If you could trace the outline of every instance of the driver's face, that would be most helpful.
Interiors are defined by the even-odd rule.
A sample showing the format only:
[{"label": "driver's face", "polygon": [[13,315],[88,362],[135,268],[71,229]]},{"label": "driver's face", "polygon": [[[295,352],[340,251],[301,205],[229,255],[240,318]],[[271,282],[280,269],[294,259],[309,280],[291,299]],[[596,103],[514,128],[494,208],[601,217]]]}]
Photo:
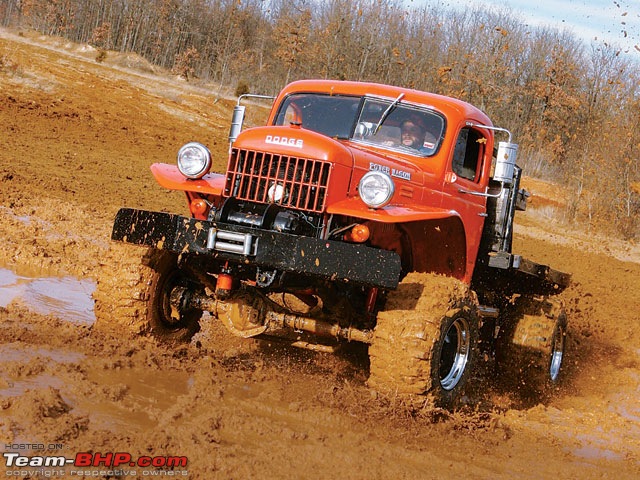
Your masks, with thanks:
[{"label": "driver's face", "polygon": [[401,130],[401,140],[403,145],[415,148],[419,148],[424,141],[424,134],[421,128],[417,125],[412,122],[408,121],[403,124]]}]

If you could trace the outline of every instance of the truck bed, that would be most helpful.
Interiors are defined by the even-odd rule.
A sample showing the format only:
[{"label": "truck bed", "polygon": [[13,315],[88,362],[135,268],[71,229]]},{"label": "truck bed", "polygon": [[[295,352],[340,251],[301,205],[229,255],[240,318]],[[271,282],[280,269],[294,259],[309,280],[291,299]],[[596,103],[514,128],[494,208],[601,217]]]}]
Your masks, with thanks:
[{"label": "truck bed", "polygon": [[521,293],[543,295],[553,295],[561,292],[571,284],[571,275],[554,269],[546,265],[540,264],[516,254],[504,252],[498,253],[494,252],[487,257],[485,262],[481,262],[476,269],[473,282],[476,289],[502,290],[502,294],[509,295]]}]

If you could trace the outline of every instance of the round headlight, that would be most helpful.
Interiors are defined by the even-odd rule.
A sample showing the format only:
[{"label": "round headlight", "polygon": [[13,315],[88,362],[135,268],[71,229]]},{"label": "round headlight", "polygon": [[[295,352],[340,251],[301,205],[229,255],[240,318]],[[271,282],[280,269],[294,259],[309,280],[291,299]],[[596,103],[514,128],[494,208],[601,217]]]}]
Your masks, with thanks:
[{"label": "round headlight", "polygon": [[211,155],[206,146],[196,142],[190,142],[181,147],[177,156],[177,161],[178,167],[181,173],[188,178],[193,179],[200,179],[206,174],[207,174],[211,166]]},{"label": "round headlight", "polygon": [[372,208],[379,208],[387,205],[390,201],[394,193],[394,184],[392,180],[387,174],[377,171],[370,171],[363,176],[359,183],[359,195],[366,205]]}]

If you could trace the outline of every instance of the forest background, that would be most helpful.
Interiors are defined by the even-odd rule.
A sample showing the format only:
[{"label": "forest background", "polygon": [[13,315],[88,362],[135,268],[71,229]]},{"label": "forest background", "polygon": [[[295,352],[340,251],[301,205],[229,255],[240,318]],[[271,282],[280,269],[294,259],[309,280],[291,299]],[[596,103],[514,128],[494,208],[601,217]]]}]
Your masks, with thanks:
[{"label": "forest background", "polygon": [[[568,223],[634,240],[640,240],[640,48],[623,52],[619,46],[595,41],[588,44],[567,30],[527,25],[509,10],[497,8],[458,9],[441,6],[408,6],[400,0],[0,0],[0,26],[30,29],[96,47],[96,61],[103,61],[110,51],[134,52],[155,66],[169,70],[187,80],[218,84],[216,95],[251,93],[276,94],[287,82],[308,77],[368,81],[405,86],[460,98],[482,108],[496,124],[509,129],[519,144],[519,163],[528,175],[556,181],[567,195],[559,215]],[[0,51],[0,69],[4,58]]]}]

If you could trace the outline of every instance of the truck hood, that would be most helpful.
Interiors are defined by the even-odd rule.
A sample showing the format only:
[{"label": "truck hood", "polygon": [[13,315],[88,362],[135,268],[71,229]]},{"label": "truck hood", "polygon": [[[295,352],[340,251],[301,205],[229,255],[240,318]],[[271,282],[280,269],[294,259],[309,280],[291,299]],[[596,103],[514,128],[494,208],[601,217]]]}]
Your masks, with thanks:
[{"label": "truck hood", "polygon": [[232,146],[234,148],[274,153],[288,156],[309,158],[326,161],[349,168],[353,168],[354,160],[351,150],[339,141],[313,131],[296,126],[267,126],[252,128],[244,131],[240,134]]},{"label": "truck hood", "polygon": [[245,130],[241,133],[233,144],[233,148],[263,152],[267,152],[279,155],[315,159],[330,162],[334,165],[334,169],[343,177],[339,183],[344,184],[348,179],[347,196],[357,195],[356,190],[358,181],[367,170],[379,170],[384,171],[402,183],[411,183],[414,187],[433,182],[436,189],[433,172],[426,172],[416,166],[416,163],[389,152],[385,155],[381,154],[374,149],[346,140],[338,140],[298,126],[263,126]]},{"label": "truck hood", "polygon": [[374,170],[383,171],[393,178],[396,185],[397,194],[393,203],[398,205],[419,203],[425,203],[435,207],[440,207],[442,185],[435,173],[418,167],[416,162],[410,160],[406,157],[392,152],[381,153],[364,145],[346,140],[338,140],[298,126],[264,126],[244,130],[232,145],[233,149],[268,153],[273,155],[291,158],[320,160],[332,164],[330,187],[327,193],[325,207],[350,199],[359,199],[357,188],[360,180],[367,171]]}]

